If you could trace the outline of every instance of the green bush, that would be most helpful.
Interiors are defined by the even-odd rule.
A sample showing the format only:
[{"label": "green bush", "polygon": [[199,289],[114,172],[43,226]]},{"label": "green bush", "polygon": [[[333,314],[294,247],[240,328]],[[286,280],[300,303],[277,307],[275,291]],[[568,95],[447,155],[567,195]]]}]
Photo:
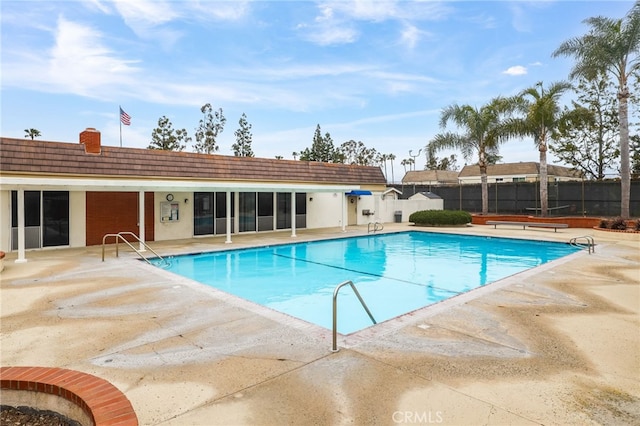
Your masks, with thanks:
[{"label": "green bush", "polygon": [[472,216],[466,211],[452,210],[424,210],[412,213],[409,217],[409,221],[417,225],[439,226],[464,225],[472,222]]}]

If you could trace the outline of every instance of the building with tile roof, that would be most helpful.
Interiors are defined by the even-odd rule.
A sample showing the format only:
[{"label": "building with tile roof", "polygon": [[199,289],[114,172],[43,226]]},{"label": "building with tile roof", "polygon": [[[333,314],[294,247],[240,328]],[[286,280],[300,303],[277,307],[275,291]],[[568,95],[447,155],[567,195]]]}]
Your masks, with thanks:
[{"label": "building with tile roof", "polygon": [[78,247],[101,244],[105,235],[130,231],[145,241],[166,240],[223,234],[229,243],[234,233],[289,230],[294,237],[296,228],[316,228],[365,224],[370,220],[361,210],[374,211],[373,194],[382,194],[386,189],[386,179],[379,167],[216,155],[103,146],[97,129],[87,129],[80,133],[79,144],[0,137],[0,251],[19,250],[19,258],[24,259],[24,250],[59,246]]},{"label": "building with tile roof", "polygon": [[[492,183],[497,182],[534,182],[539,181],[540,166],[538,162],[519,162],[517,163],[491,164],[487,168],[487,172],[488,182]],[[570,168],[562,166],[547,164],[547,173],[549,182],[560,181],[573,181],[582,179],[582,175],[578,172]],[[461,184],[481,183],[479,165],[465,165],[458,175],[458,179]]]}]

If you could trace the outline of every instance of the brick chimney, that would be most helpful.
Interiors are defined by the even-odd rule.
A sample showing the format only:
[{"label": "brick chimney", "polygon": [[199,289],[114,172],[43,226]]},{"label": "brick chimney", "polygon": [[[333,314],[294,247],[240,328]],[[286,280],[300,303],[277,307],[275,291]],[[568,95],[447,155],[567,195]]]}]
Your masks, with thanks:
[{"label": "brick chimney", "polygon": [[101,136],[99,131],[94,128],[87,128],[79,134],[79,140],[80,144],[85,144],[85,153],[97,154],[101,154]]}]

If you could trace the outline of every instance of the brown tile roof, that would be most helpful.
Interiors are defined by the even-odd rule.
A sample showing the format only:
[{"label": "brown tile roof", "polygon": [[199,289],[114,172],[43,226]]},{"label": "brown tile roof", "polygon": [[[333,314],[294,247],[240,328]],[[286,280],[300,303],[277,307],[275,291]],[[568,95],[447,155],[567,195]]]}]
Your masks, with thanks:
[{"label": "brown tile roof", "polygon": [[410,171],[406,173],[402,180],[402,182],[406,184],[415,183],[417,184],[425,182],[452,183],[458,183],[458,171],[436,170],[421,170],[419,171]]},{"label": "brown tile roof", "polygon": [[0,142],[0,172],[14,172],[35,174],[112,177],[135,177],[167,179],[202,179],[218,181],[285,182],[332,184],[386,185],[386,180],[380,167],[347,165],[300,161],[199,154],[194,153],[102,146],[100,154],[85,154],[85,146],[79,143],[65,143],[1,137]]},{"label": "brown tile roof", "polygon": [[[487,175],[490,176],[517,175],[539,175],[539,162],[519,162],[517,163],[511,163],[495,164],[487,166]],[[554,176],[581,178],[579,172],[573,170],[573,169],[561,166],[548,164],[547,169],[547,175]],[[475,177],[480,175],[480,171],[477,164],[463,166],[465,167],[459,172],[459,177]]]}]

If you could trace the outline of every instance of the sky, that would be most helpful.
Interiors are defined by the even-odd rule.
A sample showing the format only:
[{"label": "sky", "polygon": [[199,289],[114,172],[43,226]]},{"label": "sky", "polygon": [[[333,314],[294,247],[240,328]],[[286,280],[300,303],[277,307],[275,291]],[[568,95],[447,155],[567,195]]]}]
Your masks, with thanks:
[{"label": "sky", "polygon": [[[567,78],[573,63],[572,58],[552,58],[552,52],[565,40],[587,33],[583,20],[597,15],[621,19],[633,6],[633,1],[512,1],[342,0],[338,1],[96,0],[1,0],[1,135],[23,139],[26,129],[39,129],[42,140],[76,143],[85,127],[101,131],[102,145],[147,148],[160,117],[167,116],[175,129],[186,129],[192,138],[202,116],[200,108],[209,102],[215,110],[222,108],[227,123],[218,138],[219,154],[232,156],[238,122],[244,112],[251,127],[253,150],[257,157],[294,159],[293,154],[311,146],[316,126],[329,133],[336,147],[348,140],[360,141],[381,153],[395,155],[395,182],[404,174],[402,159],[414,158],[416,171],[425,168],[424,146],[438,132],[441,109],[453,104],[481,107],[495,97],[513,95],[541,81],[545,86]],[[539,155],[531,139],[507,141],[501,148],[502,162],[538,161]],[[458,167],[477,162],[454,151],[438,153],[439,158],[455,152]],[[119,106],[131,116],[131,126],[120,125]],[[194,152],[195,137],[185,150]]]}]

